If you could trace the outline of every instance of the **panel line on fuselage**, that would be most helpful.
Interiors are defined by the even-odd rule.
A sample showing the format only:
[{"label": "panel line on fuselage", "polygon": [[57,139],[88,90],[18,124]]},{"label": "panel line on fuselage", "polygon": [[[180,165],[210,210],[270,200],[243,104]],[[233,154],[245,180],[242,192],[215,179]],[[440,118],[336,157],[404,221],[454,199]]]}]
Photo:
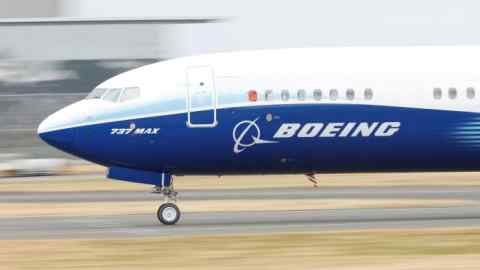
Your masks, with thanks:
[{"label": "panel line on fuselage", "polygon": [[[287,102],[246,102],[239,104],[229,104],[217,107],[218,110],[239,108],[245,109],[251,107],[271,107],[295,105],[316,105],[320,106],[333,105],[360,105],[376,107],[390,107],[410,109],[432,110],[437,111],[467,112],[477,113],[466,110],[457,110],[453,108],[444,108],[440,109],[436,108],[421,107],[411,106],[413,107],[398,106],[374,104],[367,102],[363,103],[345,102],[334,102],[326,103],[298,101],[291,101]],[[132,115],[123,117],[119,117],[98,121],[87,122],[55,128],[43,131],[42,133],[46,133],[74,128],[112,123],[126,121],[134,121],[147,118],[169,116],[184,114],[188,112],[187,108],[182,110],[175,110],[166,112],[158,113]],[[203,111],[202,109],[198,109],[194,112],[199,112]]]}]

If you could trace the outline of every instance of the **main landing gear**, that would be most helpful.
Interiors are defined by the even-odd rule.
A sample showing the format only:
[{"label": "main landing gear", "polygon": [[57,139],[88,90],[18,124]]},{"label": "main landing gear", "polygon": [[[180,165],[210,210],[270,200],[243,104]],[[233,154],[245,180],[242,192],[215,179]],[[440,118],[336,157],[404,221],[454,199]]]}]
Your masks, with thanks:
[{"label": "main landing gear", "polygon": [[307,175],[306,173],[307,180],[311,182],[314,186],[316,188],[318,188],[318,184],[319,184],[318,180],[315,175],[314,173],[308,173]]},{"label": "main landing gear", "polygon": [[162,174],[162,184],[155,187],[153,192],[162,194],[164,197],[164,202],[159,208],[157,212],[157,217],[159,221],[165,225],[173,225],[177,223],[180,219],[181,213],[179,209],[176,204],[178,192],[175,191],[173,187],[173,176],[164,174]]}]

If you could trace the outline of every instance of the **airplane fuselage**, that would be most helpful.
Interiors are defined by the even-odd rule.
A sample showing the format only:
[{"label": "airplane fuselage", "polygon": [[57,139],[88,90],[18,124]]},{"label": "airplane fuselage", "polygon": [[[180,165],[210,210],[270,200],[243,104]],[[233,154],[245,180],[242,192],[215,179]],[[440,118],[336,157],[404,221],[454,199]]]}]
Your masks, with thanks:
[{"label": "airplane fuselage", "polygon": [[[76,156],[113,168],[120,168],[177,175],[200,174],[255,174],[347,172],[436,171],[479,170],[480,137],[480,72],[476,65],[480,60],[480,47],[413,47],[409,48],[345,48],[299,49],[218,54],[170,60],[131,71],[111,79],[97,87],[106,90],[102,96],[81,101],[53,115],[39,129],[40,136],[53,145]],[[138,97],[124,102],[106,97],[111,89],[138,88]]]}]

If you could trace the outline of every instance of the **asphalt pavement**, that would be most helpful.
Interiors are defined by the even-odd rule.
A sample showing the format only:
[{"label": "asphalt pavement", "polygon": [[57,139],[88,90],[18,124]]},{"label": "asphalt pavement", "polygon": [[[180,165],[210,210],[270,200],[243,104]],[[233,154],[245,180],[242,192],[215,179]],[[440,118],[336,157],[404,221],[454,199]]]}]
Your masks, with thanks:
[{"label": "asphalt pavement", "polygon": [[[0,239],[45,239],[86,238],[90,239],[159,236],[175,236],[217,234],[227,234],[316,231],[369,229],[439,228],[450,227],[473,227],[480,226],[480,209],[475,204],[466,206],[419,208],[327,209],[318,210],[270,211],[210,212],[197,213],[193,212],[182,213],[182,219],[177,226],[164,226],[157,221],[154,208],[151,215],[139,214],[127,215],[81,216],[43,217],[18,217],[0,218]],[[200,200],[299,199],[419,199],[460,199],[480,202],[480,187],[397,187],[361,188],[349,187],[347,188],[292,188],[225,190],[186,190],[180,192],[180,200]],[[162,203],[159,195],[141,191],[126,191],[116,192],[60,192],[42,193],[0,192],[0,203],[71,203],[143,201],[157,201]]]}]

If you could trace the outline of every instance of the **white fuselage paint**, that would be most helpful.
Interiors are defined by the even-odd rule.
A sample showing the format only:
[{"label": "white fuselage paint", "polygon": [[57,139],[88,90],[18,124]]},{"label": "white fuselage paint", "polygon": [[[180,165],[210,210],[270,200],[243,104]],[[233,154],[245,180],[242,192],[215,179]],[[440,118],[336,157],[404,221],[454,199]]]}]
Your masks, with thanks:
[{"label": "white fuselage paint", "polygon": [[[110,79],[97,87],[101,88],[141,87],[141,98],[133,102],[115,104],[100,100],[85,100],[61,110],[39,126],[39,133],[75,127],[157,116],[178,114],[188,112],[188,92],[187,71],[194,67],[211,67],[212,78],[206,78],[206,85],[214,87],[215,93],[214,105],[216,109],[239,107],[264,106],[291,104],[351,104],[469,112],[480,113],[480,47],[457,47],[397,47],[292,49],[226,53],[180,58],[153,64],[130,71]],[[373,127],[374,123],[345,123],[341,124],[324,123],[325,127],[313,126],[300,130],[299,136],[347,137],[373,135],[382,135],[382,124],[378,123],[379,127]],[[258,99],[255,103],[248,100],[248,93],[251,89],[258,93]],[[442,97],[438,100],[433,98],[434,88],[442,88]],[[282,89],[289,90],[290,100],[284,100],[280,98]],[[468,88],[475,88],[475,98],[468,98],[466,92]],[[322,89],[322,99],[315,99],[314,89]],[[450,98],[448,92],[450,88],[456,88],[457,94],[455,98]],[[365,89],[372,89],[373,98],[365,99]],[[298,90],[305,90],[305,97],[297,98]],[[350,98],[346,93],[348,89],[353,89],[355,96]],[[338,96],[331,99],[329,95],[332,88]],[[395,126],[386,129],[385,134],[393,133]],[[177,102],[178,106],[168,107],[173,102]],[[274,97],[267,101],[264,96]],[[147,105],[155,109],[146,110]]]}]

